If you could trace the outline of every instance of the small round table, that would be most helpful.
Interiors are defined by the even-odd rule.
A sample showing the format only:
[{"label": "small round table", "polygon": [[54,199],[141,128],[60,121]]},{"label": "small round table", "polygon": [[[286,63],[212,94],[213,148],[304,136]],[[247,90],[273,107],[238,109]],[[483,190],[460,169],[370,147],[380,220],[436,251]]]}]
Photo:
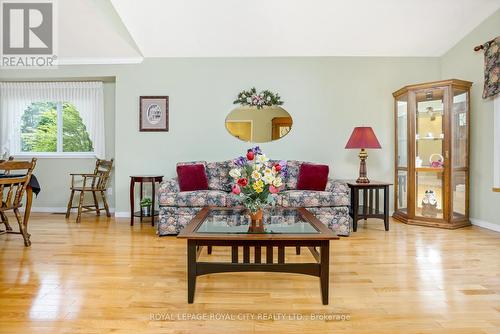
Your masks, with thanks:
[{"label": "small round table", "polygon": [[[135,175],[130,177],[130,204],[131,216],[130,225],[133,226],[134,224],[134,217],[140,217],[140,222],[142,223],[144,217],[151,217],[151,225],[154,226],[155,216],[159,216],[159,211],[155,209],[155,186],[156,182],[162,182],[164,176],[160,175]],[[151,182],[152,190],[152,209],[150,215],[143,215],[141,209],[134,213],[135,205],[135,183],[140,183],[140,199],[142,202],[143,196],[143,183]]]}]

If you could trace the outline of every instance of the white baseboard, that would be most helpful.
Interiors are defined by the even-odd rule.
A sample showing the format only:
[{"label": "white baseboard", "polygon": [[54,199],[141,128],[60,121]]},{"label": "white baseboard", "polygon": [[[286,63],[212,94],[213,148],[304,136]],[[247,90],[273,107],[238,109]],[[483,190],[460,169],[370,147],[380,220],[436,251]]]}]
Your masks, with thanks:
[{"label": "white baseboard", "polygon": [[[32,207],[31,210],[31,212],[35,213],[66,213],[67,208],[65,207]],[[114,212],[116,210],[113,208],[109,208],[110,212]],[[71,212],[77,212],[77,208],[73,209],[72,208]],[[24,208],[20,210],[24,212]]]},{"label": "white baseboard", "polygon": [[498,232],[500,232],[500,224],[496,224],[482,220],[474,218],[470,218],[471,223],[476,226],[492,230]]},{"label": "white baseboard", "polygon": [[126,211],[128,212],[115,212],[114,214],[116,218],[130,218],[130,212]]}]

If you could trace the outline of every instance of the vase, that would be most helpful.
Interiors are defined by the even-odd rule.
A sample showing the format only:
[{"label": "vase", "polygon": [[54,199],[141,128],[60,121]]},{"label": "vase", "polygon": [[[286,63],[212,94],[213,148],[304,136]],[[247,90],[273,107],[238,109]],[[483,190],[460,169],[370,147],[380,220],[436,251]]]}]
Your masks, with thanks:
[{"label": "vase", "polygon": [[257,210],[259,211],[253,212],[249,209],[249,214],[251,221],[251,223],[249,227],[249,232],[254,233],[260,233],[264,232],[264,228],[262,220],[263,218],[263,214],[262,209]]},{"label": "vase", "polygon": [[143,206],[141,207],[142,213],[142,215],[145,216],[150,216],[151,214],[151,206]]},{"label": "vase", "polygon": [[259,211],[253,212],[249,210],[249,213],[252,224],[257,224],[262,223],[262,219],[263,215],[262,209],[257,210]]}]

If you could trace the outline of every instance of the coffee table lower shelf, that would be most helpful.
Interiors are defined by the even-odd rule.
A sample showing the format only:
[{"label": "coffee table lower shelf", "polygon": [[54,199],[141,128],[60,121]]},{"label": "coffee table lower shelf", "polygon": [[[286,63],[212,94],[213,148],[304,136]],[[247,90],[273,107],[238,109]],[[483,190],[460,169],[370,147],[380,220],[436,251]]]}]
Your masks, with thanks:
[{"label": "coffee table lower shelf", "polygon": [[[241,240],[187,239],[188,289],[188,303],[193,303],[195,294],[196,278],[203,275],[228,272],[271,272],[294,273],[315,276],[320,278],[320,282],[322,301],[323,305],[327,305],[329,300],[329,246],[330,240],[293,240],[289,239],[285,240],[281,239],[275,240]],[[210,255],[212,246],[222,246],[231,247],[231,262],[198,262],[198,258],[204,246],[207,246]],[[294,247],[300,254],[300,247],[304,247],[308,248],[316,261],[311,263],[285,263],[285,247]],[[266,255],[265,262],[262,261],[262,249],[266,248]],[[242,258],[243,262],[239,262],[239,249],[242,248],[243,252]],[[253,263],[250,262],[250,255],[252,249],[254,251]],[[274,249],[277,249],[277,258],[275,262]]]}]

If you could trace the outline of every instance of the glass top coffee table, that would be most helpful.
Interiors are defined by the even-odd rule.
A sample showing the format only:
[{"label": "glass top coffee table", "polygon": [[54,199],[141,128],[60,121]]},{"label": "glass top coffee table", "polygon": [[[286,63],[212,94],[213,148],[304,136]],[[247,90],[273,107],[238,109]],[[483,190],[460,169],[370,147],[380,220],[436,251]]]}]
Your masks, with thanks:
[{"label": "glass top coffee table", "polygon": [[[259,271],[296,273],[320,277],[322,301],[324,305],[328,304],[329,278],[329,244],[330,240],[338,239],[335,233],[318,220],[312,213],[303,208],[272,208],[264,210],[263,219],[258,224],[252,223],[244,208],[228,208],[206,207],[201,210],[183,230],[179,233],[178,238],[187,239],[188,281],[188,303],[192,303],[194,299],[196,277],[208,274],[227,272]],[[222,246],[231,247],[231,262],[199,262],[198,258],[204,245],[210,255],[212,246]],[[315,261],[310,263],[285,263],[285,247],[294,247],[299,255],[300,248],[305,247],[309,249]],[[241,260],[239,255],[240,247],[243,252]],[[249,260],[253,250],[253,263]],[[273,256],[277,248],[277,259]],[[263,248],[265,252],[265,260],[262,255]]]}]

